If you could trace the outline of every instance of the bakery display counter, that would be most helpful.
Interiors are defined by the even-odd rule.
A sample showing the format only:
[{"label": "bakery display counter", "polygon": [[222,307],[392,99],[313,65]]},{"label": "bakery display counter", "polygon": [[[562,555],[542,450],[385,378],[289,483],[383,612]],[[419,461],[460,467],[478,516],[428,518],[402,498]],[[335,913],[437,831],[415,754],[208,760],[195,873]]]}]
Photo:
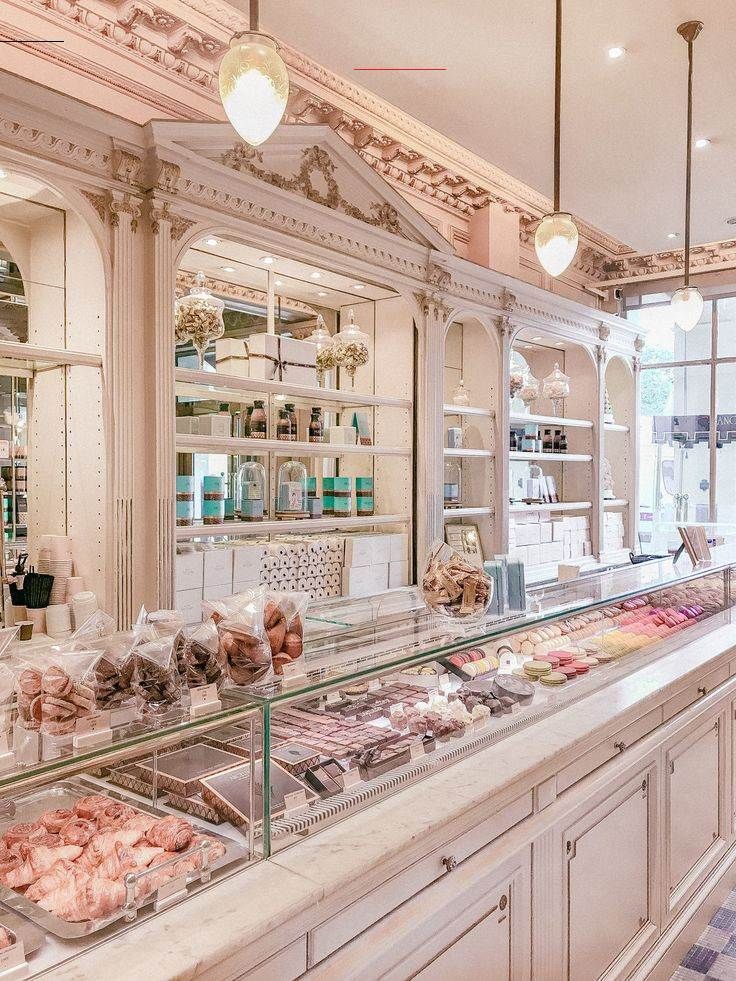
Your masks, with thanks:
[{"label": "bakery display counter", "polygon": [[580,701],[668,652],[730,620],[732,551],[725,549],[707,568],[661,562],[588,578],[531,593],[529,613],[457,626],[415,605],[412,590],[399,597],[348,607],[339,621],[339,607],[317,611],[306,634],[304,674],[251,689],[250,698],[262,706],[269,745],[263,764],[282,780],[287,773],[299,783],[299,793],[264,802],[263,850],[271,853]]}]

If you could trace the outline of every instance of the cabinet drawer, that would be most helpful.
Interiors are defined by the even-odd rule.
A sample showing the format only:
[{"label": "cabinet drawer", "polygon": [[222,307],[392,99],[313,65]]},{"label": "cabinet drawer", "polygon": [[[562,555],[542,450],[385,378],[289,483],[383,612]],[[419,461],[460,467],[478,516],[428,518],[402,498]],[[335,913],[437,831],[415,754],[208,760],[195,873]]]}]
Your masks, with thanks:
[{"label": "cabinet drawer", "polygon": [[[481,849],[532,813],[533,807],[532,793],[527,793],[467,832],[432,852],[338,913],[325,923],[315,928],[310,935],[310,966],[315,965],[442,876],[454,865],[458,864]],[[448,859],[448,866],[442,863]]]},{"label": "cabinet drawer", "polygon": [[693,681],[685,688],[664,703],[664,720],[666,721],[709,693],[716,687],[724,683],[729,679],[730,673],[729,665],[725,664],[705,675],[701,678]]},{"label": "cabinet drawer", "polygon": [[662,709],[658,708],[648,713],[604,741],[560,771],[557,776],[557,794],[561,793],[616,756],[626,748],[644,737],[662,723]]}]

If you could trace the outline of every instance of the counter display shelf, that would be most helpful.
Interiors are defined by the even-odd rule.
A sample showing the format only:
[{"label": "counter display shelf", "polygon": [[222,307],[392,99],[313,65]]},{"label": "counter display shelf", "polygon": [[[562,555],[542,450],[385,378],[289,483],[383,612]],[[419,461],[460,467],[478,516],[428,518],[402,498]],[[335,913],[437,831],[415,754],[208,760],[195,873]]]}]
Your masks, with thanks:
[{"label": "counter display shelf", "polygon": [[530,592],[529,613],[453,627],[426,612],[413,589],[388,599],[385,609],[378,600],[349,606],[341,620],[341,607],[313,611],[307,636],[305,672],[286,683],[251,689],[252,701],[262,704],[270,754],[263,764],[289,768],[289,754],[294,754],[294,771],[305,792],[290,810],[264,816],[264,852],[271,853],[573,704],[730,619],[730,576],[736,553],[723,548],[719,558],[703,569],[664,562],[638,566]]}]

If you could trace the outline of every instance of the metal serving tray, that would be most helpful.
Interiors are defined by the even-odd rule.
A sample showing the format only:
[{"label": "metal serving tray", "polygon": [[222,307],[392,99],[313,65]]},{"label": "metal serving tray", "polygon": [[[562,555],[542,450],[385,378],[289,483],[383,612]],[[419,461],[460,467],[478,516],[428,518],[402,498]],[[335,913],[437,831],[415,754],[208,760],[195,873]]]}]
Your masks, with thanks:
[{"label": "metal serving tray", "polygon": [[[26,917],[47,931],[62,939],[74,939],[99,933],[120,920],[132,922],[141,908],[157,904],[164,905],[175,902],[196,891],[209,881],[210,875],[249,855],[247,849],[230,838],[203,827],[191,821],[196,831],[221,842],[226,848],[225,854],[211,864],[203,876],[202,871],[189,874],[181,889],[174,893],[158,890],[102,919],[77,922],[68,922],[47,911],[37,904],[25,899],[22,893],[0,884],[0,903]],[[159,818],[166,817],[168,813],[117,791],[78,777],[61,781],[54,786],[33,790],[14,799],[15,811],[12,817],[0,817],[0,836],[8,827],[20,822],[34,822],[46,810],[61,808],[71,809],[80,798],[92,793],[103,793],[112,800],[126,803],[139,811]],[[0,923],[4,913],[0,908]]]}]

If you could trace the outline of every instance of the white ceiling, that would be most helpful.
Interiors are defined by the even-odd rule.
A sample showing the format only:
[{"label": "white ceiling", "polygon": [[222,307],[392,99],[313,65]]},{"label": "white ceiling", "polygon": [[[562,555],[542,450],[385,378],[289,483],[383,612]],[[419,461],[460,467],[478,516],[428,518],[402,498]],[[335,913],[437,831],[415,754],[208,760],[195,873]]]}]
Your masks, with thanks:
[{"label": "white ceiling", "polygon": [[[694,132],[712,138],[712,146],[694,153],[693,198],[693,242],[709,242],[733,237],[734,229],[724,219],[736,215],[736,2],[732,0],[564,0],[562,206],[640,251],[662,251],[682,244],[686,75],[686,46],[674,30],[682,20],[703,19],[705,27],[695,46]],[[554,0],[261,0],[261,25],[330,69],[371,90],[538,190],[551,196],[554,38]],[[355,66],[446,66],[443,72],[357,72]],[[611,62],[606,51],[615,44],[627,47],[625,58]],[[666,236],[674,230],[681,234],[675,242]]]}]

